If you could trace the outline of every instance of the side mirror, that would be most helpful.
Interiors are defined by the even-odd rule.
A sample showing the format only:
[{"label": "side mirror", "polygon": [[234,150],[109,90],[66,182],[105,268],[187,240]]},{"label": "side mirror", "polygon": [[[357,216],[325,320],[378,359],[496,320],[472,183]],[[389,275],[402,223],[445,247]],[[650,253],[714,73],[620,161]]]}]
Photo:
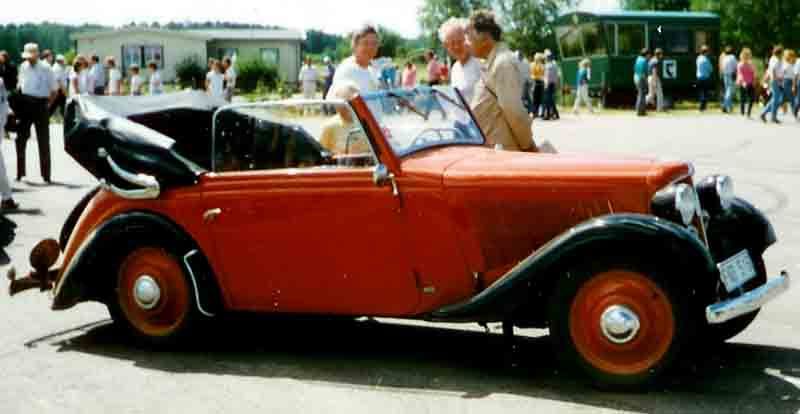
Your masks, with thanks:
[{"label": "side mirror", "polygon": [[373,183],[378,187],[384,186],[388,183],[390,183],[392,187],[394,196],[399,196],[399,189],[398,189],[394,174],[390,172],[387,166],[383,164],[378,164],[373,171]]}]

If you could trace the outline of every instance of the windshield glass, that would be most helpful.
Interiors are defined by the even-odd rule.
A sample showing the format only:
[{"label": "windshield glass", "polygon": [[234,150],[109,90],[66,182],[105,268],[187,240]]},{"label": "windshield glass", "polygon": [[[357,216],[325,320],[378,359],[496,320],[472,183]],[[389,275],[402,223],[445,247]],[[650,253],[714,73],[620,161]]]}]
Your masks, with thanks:
[{"label": "windshield glass", "polygon": [[484,139],[462,98],[452,87],[418,87],[413,89],[401,89],[377,92],[365,95],[364,99],[372,114],[379,124],[395,153],[400,157],[428,148],[450,145],[484,145]]}]

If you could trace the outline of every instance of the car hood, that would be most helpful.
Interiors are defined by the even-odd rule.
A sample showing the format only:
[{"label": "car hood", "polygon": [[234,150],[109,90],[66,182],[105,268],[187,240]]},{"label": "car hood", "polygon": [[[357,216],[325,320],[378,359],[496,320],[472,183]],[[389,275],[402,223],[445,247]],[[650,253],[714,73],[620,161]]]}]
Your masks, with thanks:
[{"label": "car hood", "polygon": [[403,162],[403,175],[426,175],[428,180],[440,179],[443,191],[457,225],[457,235],[462,241],[470,268],[480,272],[509,267],[523,259],[557,235],[586,220],[613,213],[649,213],[653,194],[670,183],[687,178],[692,174],[692,166],[684,162],[661,161],[650,158],[628,157],[594,154],[538,154],[502,151],[478,147],[453,147],[418,155]]},{"label": "car hood", "polygon": [[594,153],[564,153],[554,154],[499,151],[482,147],[451,147],[422,153],[403,161],[403,172],[418,175],[441,176],[444,187],[450,188],[479,186],[483,188],[500,187],[535,187],[555,188],[562,186],[583,186],[592,185],[602,187],[637,186],[637,190],[652,193],[671,183],[691,175],[693,171],[691,164],[680,161],[665,161],[654,158],[622,156]]}]

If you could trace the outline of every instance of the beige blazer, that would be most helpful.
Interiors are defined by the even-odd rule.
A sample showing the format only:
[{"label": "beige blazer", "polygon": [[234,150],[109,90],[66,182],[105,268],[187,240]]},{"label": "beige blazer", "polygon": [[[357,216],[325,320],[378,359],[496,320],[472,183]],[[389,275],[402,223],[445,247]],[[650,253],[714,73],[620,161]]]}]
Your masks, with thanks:
[{"label": "beige blazer", "polygon": [[479,124],[487,137],[487,146],[493,147],[497,144],[502,144],[504,150],[516,151],[536,149],[532,132],[532,121],[522,103],[522,89],[524,84],[517,65],[517,59],[504,43],[498,43],[488,57],[482,69],[482,76],[476,87],[476,91],[471,106]]}]

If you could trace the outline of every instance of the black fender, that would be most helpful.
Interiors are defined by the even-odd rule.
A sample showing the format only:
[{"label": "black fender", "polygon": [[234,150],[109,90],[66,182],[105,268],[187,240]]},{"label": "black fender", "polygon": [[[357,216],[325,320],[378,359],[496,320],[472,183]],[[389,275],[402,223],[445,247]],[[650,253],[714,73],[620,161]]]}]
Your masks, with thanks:
[{"label": "black fender", "polygon": [[535,299],[531,293],[537,289],[545,290],[577,260],[591,260],[592,255],[622,252],[637,257],[644,255],[655,260],[663,260],[665,264],[676,265],[688,271],[675,276],[684,278],[690,283],[705,280],[709,281],[702,289],[711,289],[716,282],[716,265],[704,242],[687,229],[672,222],[648,215],[634,214],[615,214],[592,219],[571,228],[543,246],[478,295],[464,302],[442,308],[428,316],[433,320],[469,322],[474,321],[484,322],[505,320],[519,308]]},{"label": "black fender", "polygon": [[180,256],[181,262],[195,286],[195,297],[202,313],[210,315],[222,310],[222,298],[221,291],[208,260],[194,240],[179,226],[166,218],[154,213],[142,211],[136,211],[116,215],[95,228],[83,242],[70,262],[65,267],[56,285],[52,307],[53,311],[67,309],[78,303],[91,300],[104,301],[116,273],[116,266],[123,255],[139,244],[148,241],[162,243],[174,253]]},{"label": "black fender", "polygon": [[765,215],[750,203],[743,199],[736,198],[728,209],[709,217],[706,233],[712,255],[716,262],[721,262],[743,250],[747,249],[752,256],[761,257],[767,248],[777,241],[775,230]]},{"label": "black fender", "polygon": [[101,186],[97,185],[89,192],[83,196],[70,213],[62,226],[59,237],[59,245],[63,251],[66,247],[77,223],[84,210],[85,210],[89,203],[100,190]]}]

